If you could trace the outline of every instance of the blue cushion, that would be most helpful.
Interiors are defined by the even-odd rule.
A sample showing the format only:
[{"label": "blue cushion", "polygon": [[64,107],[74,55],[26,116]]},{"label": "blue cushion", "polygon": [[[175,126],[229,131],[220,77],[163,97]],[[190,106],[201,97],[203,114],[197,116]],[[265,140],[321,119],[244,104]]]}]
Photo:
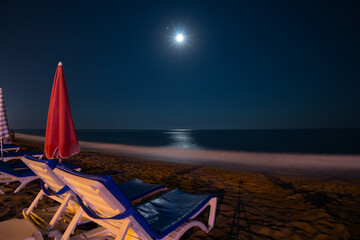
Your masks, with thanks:
[{"label": "blue cushion", "polygon": [[147,195],[151,193],[165,188],[165,186],[163,185],[157,185],[144,183],[139,179],[136,178],[131,180],[117,184],[117,186],[124,195],[131,201],[138,199]]},{"label": "blue cushion", "polygon": [[3,150],[12,149],[20,149],[20,146],[19,146],[15,144],[3,144]]},{"label": "blue cushion", "polygon": [[6,164],[10,167],[14,169],[29,169],[27,165],[24,162],[20,161],[16,162],[10,161],[11,162],[6,162]]},{"label": "blue cushion", "polygon": [[18,175],[18,176],[23,177],[35,176],[37,174],[33,173],[30,169],[19,169],[21,170],[16,170],[16,171]]},{"label": "blue cushion", "polygon": [[[66,163],[68,162],[64,163],[63,163],[66,167],[77,171],[81,171],[81,167],[79,166],[74,165],[70,163]],[[59,163],[58,159],[57,161],[57,165]]]},{"label": "blue cushion", "polygon": [[[212,197],[212,195],[196,195],[184,192],[178,189],[175,189],[157,198],[143,204],[135,208],[140,214],[134,214],[134,216],[153,238],[162,238],[183,224],[193,215],[203,207]],[[151,227],[151,228],[146,227],[146,223]],[[144,224],[143,218],[146,221]]]},{"label": "blue cushion", "polygon": [[24,151],[21,151],[17,152],[4,152],[3,154],[4,158],[7,157],[23,157],[25,155],[33,156],[34,155],[43,155],[43,153],[39,152],[34,152]]},{"label": "blue cushion", "polygon": [[16,177],[20,177],[35,176],[35,174],[29,169],[24,169],[18,170],[14,169],[10,166],[4,162],[0,161],[0,171],[11,175]]}]

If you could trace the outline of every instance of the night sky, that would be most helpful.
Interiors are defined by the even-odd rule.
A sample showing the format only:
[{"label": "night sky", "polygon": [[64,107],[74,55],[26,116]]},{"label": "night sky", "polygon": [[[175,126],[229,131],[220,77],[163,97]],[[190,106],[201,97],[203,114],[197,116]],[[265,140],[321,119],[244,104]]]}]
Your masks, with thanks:
[{"label": "night sky", "polygon": [[[323,1],[194,1],[116,1],[112,2],[98,1],[75,2],[71,1],[3,1],[0,5],[0,86],[4,91],[7,112],[10,128],[45,128],[52,85],[58,61],[63,61],[74,124],[77,129],[157,129],[174,128],[215,129],[334,128],[360,128],[360,1]],[[181,31],[186,38],[183,44],[175,44],[174,35]]]}]

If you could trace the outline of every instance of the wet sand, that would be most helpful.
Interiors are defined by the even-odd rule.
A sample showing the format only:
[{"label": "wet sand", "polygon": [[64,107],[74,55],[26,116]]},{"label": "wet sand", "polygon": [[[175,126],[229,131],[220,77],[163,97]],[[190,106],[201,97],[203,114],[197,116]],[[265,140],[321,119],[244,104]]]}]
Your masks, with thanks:
[{"label": "wet sand", "polygon": [[[81,166],[85,173],[94,174],[111,175],[117,183],[137,177],[145,182],[167,185],[170,190],[176,188],[193,193],[212,193],[218,197],[218,208],[215,226],[208,235],[197,229],[187,234],[185,239],[360,239],[360,176],[348,175],[344,172],[341,176],[334,175],[304,176],[284,175],[270,169],[262,169],[257,171],[253,167],[246,171],[230,166],[223,167],[207,165],[203,162],[187,163],[157,161],[131,156],[100,153],[88,151],[83,151],[67,161]],[[33,182],[16,195],[12,193],[18,184],[0,185],[7,195],[0,195],[0,221],[15,217],[22,218],[21,211],[24,207],[28,207],[40,189],[37,182]],[[41,152],[44,144],[25,141],[17,141],[28,150]],[[45,197],[38,207],[42,208],[51,206],[52,201]]]}]

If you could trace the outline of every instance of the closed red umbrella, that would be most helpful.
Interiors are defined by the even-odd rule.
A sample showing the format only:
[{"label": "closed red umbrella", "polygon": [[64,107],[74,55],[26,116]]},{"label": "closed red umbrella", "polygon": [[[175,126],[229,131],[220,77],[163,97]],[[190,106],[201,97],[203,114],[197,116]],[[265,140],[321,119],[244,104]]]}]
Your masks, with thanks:
[{"label": "closed red umbrella", "polygon": [[68,158],[75,154],[79,153],[80,151],[79,145],[76,134],[71,114],[67,90],[62,64],[63,63],[59,62],[55,75],[51,96],[48,114],[46,131],[45,144],[45,154],[48,159],[53,158]]}]

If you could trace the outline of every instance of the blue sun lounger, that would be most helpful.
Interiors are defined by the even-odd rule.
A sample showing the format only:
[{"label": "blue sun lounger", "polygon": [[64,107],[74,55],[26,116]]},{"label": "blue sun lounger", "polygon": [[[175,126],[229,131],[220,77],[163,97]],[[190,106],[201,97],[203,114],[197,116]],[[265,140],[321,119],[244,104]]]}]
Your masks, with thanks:
[{"label": "blue sun lounger", "polygon": [[19,151],[15,152],[4,152],[3,155],[3,161],[5,162],[16,159],[21,159],[23,156],[28,155],[37,158],[41,158],[43,157],[43,153],[39,152],[20,151]]},{"label": "blue sun lounger", "polygon": [[[13,193],[18,193],[21,189],[29,183],[39,178],[32,170],[30,170],[26,164],[22,162],[7,163],[0,161],[0,183],[5,183],[7,184],[13,182],[20,182],[20,184]],[[79,170],[82,169],[78,167],[71,164],[66,164],[67,167],[71,169]],[[1,189],[0,190],[0,194],[5,194]]]},{"label": "blue sun lounger", "polygon": [[[23,214],[25,218],[30,217],[37,223],[37,225],[44,229],[50,230],[54,227],[62,212],[67,211],[75,214],[79,206],[73,201],[75,199],[75,195],[53,171],[53,170],[60,162],[53,160],[42,160],[27,156],[23,156],[22,161],[41,179],[41,187],[42,189],[32,203],[29,208],[23,210]],[[126,194],[127,198],[131,201],[139,199],[156,193],[156,192],[168,190],[164,185],[156,185],[144,183],[138,179],[134,179],[129,181],[121,183],[118,185]],[[37,217],[33,210],[44,195],[48,196],[61,204],[57,210],[49,224],[43,224],[36,220]],[[74,167],[69,168],[69,165],[65,165],[61,164],[67,168],[77,172]]]},{"label": "blue sun lounger", "polygon": [[[78,211],[66,230],[61,239],[68,239],[75,229],[77,221],[84,216],[103,227],[82,234],[81,237],[85,238],[109,236],[118,239],[179,239],[188,229],[197,226],[206,232],[210,231],[214,225],[217,199],[211,195],[196,195],[187,193],[176,189],[164,194],[159,197],[135,207],[130,202],[124,193],[114,182],[111,177],[97,176],[92,176],[74,171],[65,167],[66,166],[60,164],[54,169],[54,173],[62,179],[76,195],[77,201],[82,209]],[[210,206],[209,218],[207,226],[203,223],[194,219],[208,206]]]},{"label": "blue sun lounger", "polygon": [[15,144],[11,144],[5,143],[7,144],[3,144],[3,152],[13,151],[17,151],[16,152],[20,150],[20,146],[19,146]]},{"label": "blue sun lounger", "polygon": [[[15,193],[19,192],[22,188],[32,181],[38,179],[38,175],[37,177],[30,169],[18,169],[18,168],[4,162],[0,161],[0,183],[5,183],[7,184],[13,182],[20,182],[20,184],[16,189],[14,192]],[[3,190],[0,189],[0,194],[5,194]]]}]

